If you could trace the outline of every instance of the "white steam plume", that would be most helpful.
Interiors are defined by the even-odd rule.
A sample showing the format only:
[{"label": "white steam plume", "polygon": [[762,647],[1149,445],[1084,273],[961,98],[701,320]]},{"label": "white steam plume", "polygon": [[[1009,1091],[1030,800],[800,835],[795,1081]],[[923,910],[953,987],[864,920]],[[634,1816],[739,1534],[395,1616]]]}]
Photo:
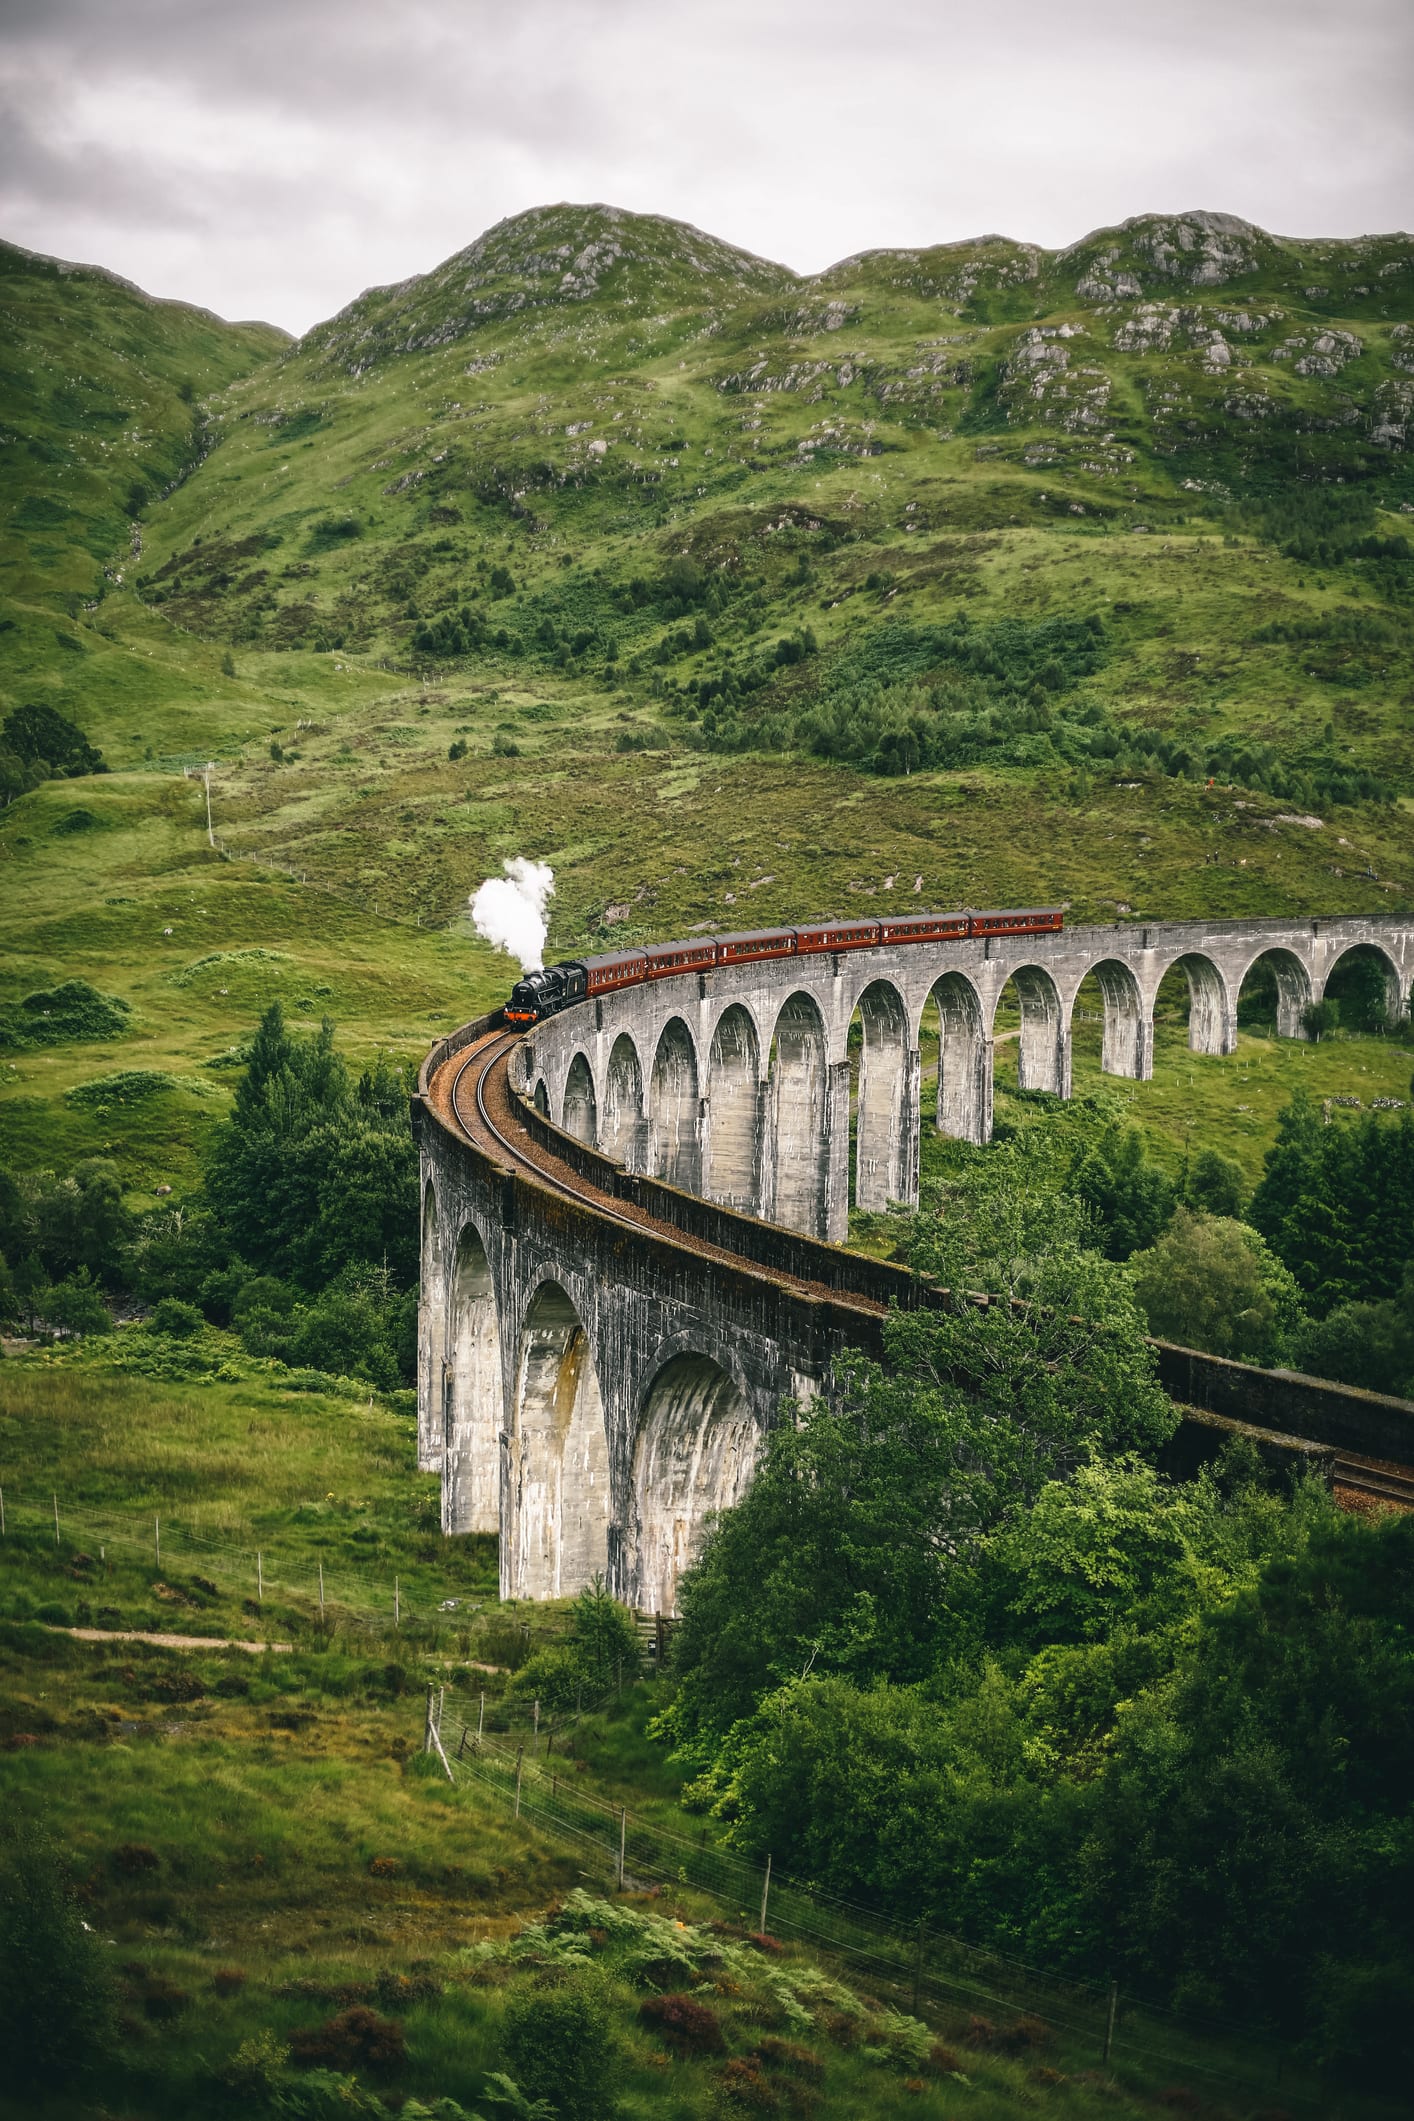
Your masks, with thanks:
[{"label": "white steam plume", "polygon": [[503,863],[504,877],[484,880],[470,900],[473,924],[479,935],[518,960],[523,974],[541,969],[548,926],[546,906],[555,889],[553,872],[549,865],[514,856]]}]

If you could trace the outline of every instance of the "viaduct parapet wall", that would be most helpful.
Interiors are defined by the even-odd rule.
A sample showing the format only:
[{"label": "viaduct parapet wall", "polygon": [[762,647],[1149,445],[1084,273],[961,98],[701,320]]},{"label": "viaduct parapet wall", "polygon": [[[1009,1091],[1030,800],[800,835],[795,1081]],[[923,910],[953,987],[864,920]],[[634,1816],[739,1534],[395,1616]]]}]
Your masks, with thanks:
[{"label": "viaduct parapet wall", "polygon": [[[1081,982],[1094,972],[1104,1004],[1102,1066],[1135,1079],[1152,1073],[1154,998],[1174,966],[1188,981],[1191,1048],[1215,1055],[1235,1050],[1237,994],[1259,958],[1275,970],[1281,1032],[1299,1037],[1302,1015],[1352,948],[1378,953],[1393,1014],[1407,1014],[1414,975],[1414,917],[1363,918],[1087,928],[1027,939],[915,944],[727,967],[669,978],[578,1005],[516,1037],[492,1017],[465,1027],[428,1056],[413,1109],[424,1173],[419,1365],[419,1462],[441,1472],[446,1530],[500,1533],[502,1595],[542,1599],[574,1592],[601,1570],[618,1595],[646,1610],[675,1611],[677,1586],[714,1512],[735,1502],[751,1478],[761,1437],[784,1402],[823,1390],[843,1349],[875,1351],[889,1302],[933,1301],[902,1271],[842,1250],[850,1207],[916,1202],[923,1109],[922,1032],[931,1014],[940,1056],[927,1122],[977,1143],[991,1135],[993,1025],[1009,981],[1020,1002],[1019,1064],[1022,1086],[1070,1094],[1072,1023]],[[1381,1401],[1377,1421],[1364,1396],[1306,1379],[1284,1418],[1280,1378],[1182,1351],[1163,1351],[1165,1381],[1202,1403],[1343,1446],[1388,1454],[1414,1410]],[[862,1026],[851,1153],[851,1023]]]}]

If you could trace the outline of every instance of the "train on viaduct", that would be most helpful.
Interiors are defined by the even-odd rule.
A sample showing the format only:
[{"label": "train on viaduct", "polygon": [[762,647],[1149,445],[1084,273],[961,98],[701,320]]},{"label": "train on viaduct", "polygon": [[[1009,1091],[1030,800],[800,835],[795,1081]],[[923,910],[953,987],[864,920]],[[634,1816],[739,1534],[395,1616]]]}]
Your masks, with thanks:
[{"label": "train on viaduct", "polygon": [[[1305,1013],[1353,951],[1382,969],[1391,1020],[1408,1016],[1414,972],[1414,915],[1067,928],[1057,916],[1000,916],[941,934],[845,923],[762,932],[798,940],[756,952],[690,942],[636,954],[633,977],[574,980],[549,1009],[521,1006],[468,1023],[427,1055],[412,1110],[423,1170],[418,1462],[441,1476],[445,1531],[499,1534],[502,1597],[544,1599],[572,1594],[598,1573],[639,1610],[669,1614],[711,1517],[745,1492],[764,1433],[784,1406],[822,1392],[845,1348],[876,1349],[888,1305],[926,1300],[908,1273],[845,1249],[850,1210],[918,1200],[925,1030],[938,1055],[928,1118],[943,1132],[981,1145],[991,1137],[994,1040],[999,1003],[1015,996],[1020,1086],[1069,1096],[1076,997],[1092,975],[1103,1015],[1101,1068],[1120,1078],[1152,1075],[1154,1002],[1167,975],[1183,978],[1191,1050],[1216,1056],[1236,1050],[1238,994],[1258,965],[1271,969],[1280,1035],[1301,1038]],[[1326,1422],[1394,1458],[1413,1412],[1329,1411],[1345,1388],[1311,1386]]]}]

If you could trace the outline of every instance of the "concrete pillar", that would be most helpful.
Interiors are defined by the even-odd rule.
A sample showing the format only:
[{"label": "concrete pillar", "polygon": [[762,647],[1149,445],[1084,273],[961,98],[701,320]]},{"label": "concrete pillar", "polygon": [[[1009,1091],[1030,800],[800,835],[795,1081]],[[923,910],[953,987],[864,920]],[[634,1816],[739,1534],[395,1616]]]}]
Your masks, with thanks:
[{"label": "concrete pillar", "polygon": [[826,1111],[827,1158],[825,1196],[825,1236],[829,1242],[842,1243],[847,1241],[849,1226],[850,1127],[850,1066],[847,1060],[829,1066]]},{"label": "concrete pillar", "polygon": [[899,1146],[899,1190],[896,1197],[904,1205],[911,1208],[918,1205],[920,1184],[921,1128],[921,1050],[912,1046],[908,1052],[904,1075]]},{"label": "concrete pillar", "polygon": [[443,1435],[441,1374],[446,1342],[447,1279],[449,1267],[443,1256],[435,1191],[430,1184],[424,1182],[418,1318],[417,1415],[417,1461],[420,1471],[437,1471],[442,1463]]}]

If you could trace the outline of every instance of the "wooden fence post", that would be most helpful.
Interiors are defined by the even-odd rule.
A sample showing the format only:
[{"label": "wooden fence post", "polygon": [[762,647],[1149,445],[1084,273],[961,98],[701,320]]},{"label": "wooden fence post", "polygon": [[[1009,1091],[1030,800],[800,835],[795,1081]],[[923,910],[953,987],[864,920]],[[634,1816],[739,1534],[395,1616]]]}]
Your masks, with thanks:
[{"label": "wooden fence post", "polygon": [[916,2017],[919,2011],[924,1958],[925,1930],[925,1920],[921,1916],[918,1923],[912,1994],[912,2013]]},{"label": "wooden fence post", "polygon": [[520,1814],[522,1773],[523,1769],[523,1748],[517,1751],[514,1815],[517,1819]]},{"label": "wooden fence post", "polygon": [[626,1848],[626,1807],[621,1807],[620,1836],[618,1859],[617,1884],[620,1891],[624,1889]]},{"label": "wooden fence post", "polygon": [[1112,1981],[1110,1985],[1106,2027],[1102,2060],[1107,2066],[1110,2060],[1117,2014],[1118,1992],[1117,1982]]},{"label": "wooden fence post", "polygon": [[766,1931],[768,1900],[771,1877],[772,1859],[771,1853],[768,1852],[763,1882],[759,1927],[760,1933],[764,1935]]}]

